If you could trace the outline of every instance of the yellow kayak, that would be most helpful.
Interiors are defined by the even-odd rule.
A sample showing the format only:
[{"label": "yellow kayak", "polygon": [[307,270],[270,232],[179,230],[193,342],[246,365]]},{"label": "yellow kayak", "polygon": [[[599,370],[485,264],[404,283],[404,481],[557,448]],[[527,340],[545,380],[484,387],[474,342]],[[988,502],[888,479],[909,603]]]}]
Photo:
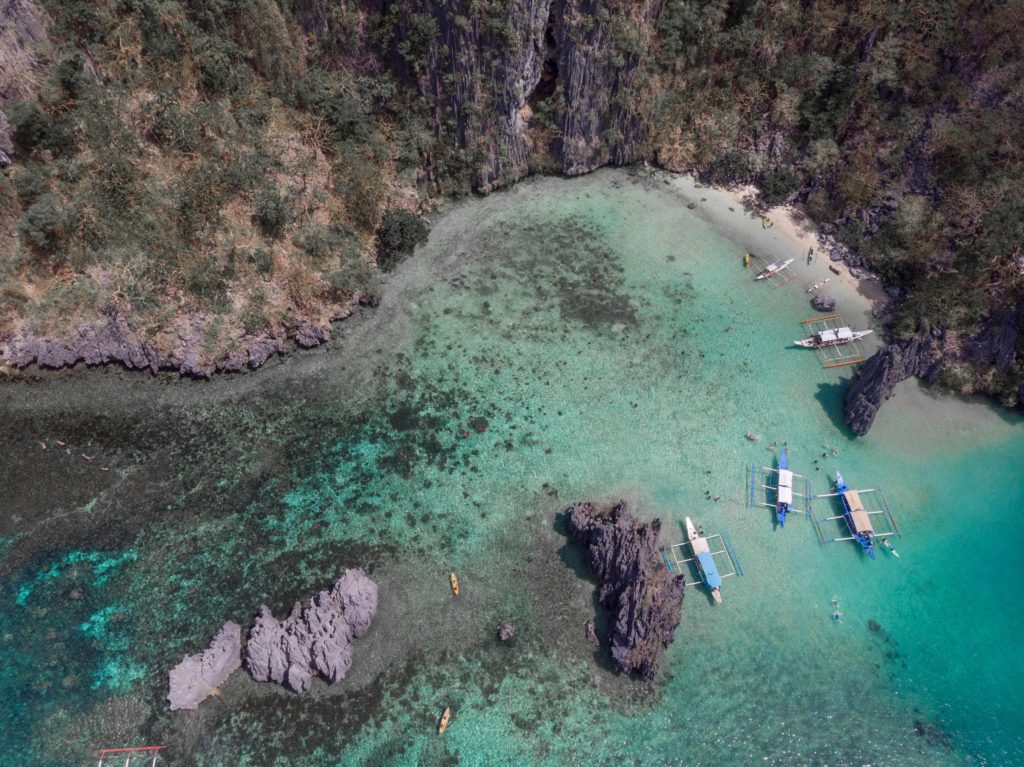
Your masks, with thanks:
[{"label": "yellow kayak", "polygon": [[748,252],[744,257],[744,267],[749,267],[751,259],[751,256]]},{"label": "yellow kayak", "polygon": [[452,591],[455,596],[459,596],[459,582],[456,574],[454,570],[452,570],[450,575],[450,579]]},{"label": "yellow kayak", "polygon": [[449,724],[451,717],[451,711],[450,707],[446,707],[442,715],[438,725],[438,735],[444,734]]}]

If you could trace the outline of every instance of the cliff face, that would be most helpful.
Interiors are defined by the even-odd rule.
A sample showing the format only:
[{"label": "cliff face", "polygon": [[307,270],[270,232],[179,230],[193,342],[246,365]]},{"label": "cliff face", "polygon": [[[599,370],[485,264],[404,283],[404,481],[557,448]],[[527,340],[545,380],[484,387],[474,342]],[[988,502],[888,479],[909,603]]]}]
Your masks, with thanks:
[{"label": "cliff face", "polygon": [[432,3],[422,0],[410,12],[394,20],[390,62],[400,77],[413,80],[431,109],[436,132],[450,135],[470,165],[473,189],[488,192],[519,179],[535,168],[573,175],[589,172],[603,165],[632,163],[646,135],[646,119],[636,89],[664,0],[627,3],[610,0],[516,0],[489,12],[466,0]]},{"label": "cliff face", "polygon": [[845,400],[845,419],[856,434],[863,436],[868,432],[882,403],[890,397],[896,385],[906,379],[917,376],[931,383],[946,364],[943,354],[943,332],[936,331],[907,341],[888,344],[876,353],[858,369],[856,376],[847,389]]}]

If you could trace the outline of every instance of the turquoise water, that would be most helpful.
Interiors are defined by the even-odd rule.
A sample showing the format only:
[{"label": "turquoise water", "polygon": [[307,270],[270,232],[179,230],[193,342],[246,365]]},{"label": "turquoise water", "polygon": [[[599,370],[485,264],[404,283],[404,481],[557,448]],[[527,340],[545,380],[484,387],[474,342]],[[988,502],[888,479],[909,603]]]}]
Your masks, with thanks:
[{"label": "turquoise water", "polygon": [[[150,380],[110,371],[47,377],[36,386],[6,386],[0,602],[0,714],[12,754],[28,764],[86,764],[95,747],[163,742],[167,764],[551,764],[1003,765],[1024,763],[1024,668],[1019,654],[1024,441],[1019,420],[981,405],[901,386],[867,439],[853,439],[840,423],[843,370],[823,370],[812,353],[788,348],[809,313],[800,280],[777,289],[754,282],[739,260],[749,247],[786,247],[775,235],[754,235],[739,207],[734,229],[720,227],[668,186],[643,183],[619,171],[571,181],[548,179],[452,208],[435,226],[429,244],[389,282],[380,311],[344,323],[330,348],[294,357],[259,373],[202,384]],[[666,540],[678,541],[684,515],[731,534],[746,576],[727,580],[721,608],[688,589],[682,624],[653,685],[617,676],[585,640],[583,626],[594,613],[594,589],[562,531],[560,513],[571,501],[628,498],[640,516],[662,518]],[[237,674],[195,713],[166,711],[166,672],[184,653],[198,651],[227,618],[247,624],[263,600],[280,613],[351,566],[364,566],[381,585],[382,606],[345,682],[297,696]],[[770,512],[745,508],[749,464],[770,464],[772,440],[789,442],[792,466],[824,493],[836,467],[857,487],[882,487],[901,527],[900,555],[869,562],[852,543],[822,546],[805,518],[773,531]],[[494,642],[495,626],[506,618],[517,625],[518,637],[507,647]],[[445,705],[455,713],[443,739],[433,729]],[[457,567],[464,593],[452,600],[446,579]],[[833,594],[840,598],[843,623],[830,620]]]}]

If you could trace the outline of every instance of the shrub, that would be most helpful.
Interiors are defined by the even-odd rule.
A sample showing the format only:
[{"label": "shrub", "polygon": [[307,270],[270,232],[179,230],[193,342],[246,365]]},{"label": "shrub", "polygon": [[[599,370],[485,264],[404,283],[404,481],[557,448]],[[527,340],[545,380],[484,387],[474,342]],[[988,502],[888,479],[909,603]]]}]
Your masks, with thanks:
[{"label": "shrub", "polygon": [[24,205],[29,205],[49,191],[46,174],[41,164],[34,163],[19,168],[14,177],[14,183],[19,201]]},{"label": "shrub", "polygon": [[357,290],[368,290],[374,282],[374,270],[357,254],[352,254],[342,260],[340,266],[326,275],[327,282],[330,287],[331,298],[339,301],[346,300]]},{"label": "shrub", "polygon": [[760,188],[761,196],[765,203],[770,206],[780,205],[786,202],[791,195],[799,188],[800,180],[792,171],[784,167],[768,169],[762,175],[760,181]]},{"label": "shrub", "polygon": [[382,271],[390,271],[415,250],[415,246],[427,242],[428,229],[421,219],[404,209],[391,209],[384,213],[377,235],[377,264]]},{"label": "shrub", "polygon": [[199,67],[201,85],[208,94],[216,95],[237,91],[244,83],[249,70],[244,64],[243,52],[230,40],[206,36],[198,39],[194,47],[194,57]]},{"label": "shrub", "polygon": [[29,154],[44,143],[49,132],[51,123],[49,116],[35,102],[21,101],[10,104],[7,110],[7,117],[13,128],[12,137],[16,147],[22,152]]},{"label": "shrub", "polygon": [[279,238],[293,217],[287,200],[279,194],[275,186],[269,185],[259,190],[256,194],[254,200],[254,216],[262,232],[268,237]]},{"label": "shrub", "polygon": [[322,261],[331,255],[340,252],[347,245],[351,245],[353,240],[351,233],[337,227],[328,227],[321,224],[307,223],[302,226],[293,238],[293,244],[300,248],[312,259],[317,262]]},{"label": "shrub", "polygon": [[40,250],[52,251],[69,235],[74,228],[76,220],[74,210],[66,206],[53,194],[45,192],[26,211],[18,223],[18,231],[28,244]]},{"label": "shrub", "polygon": [[265,248],[261,247],[257,247],[249,250],[244,253],[244,260],[253,266],[261,274],[266,275],[271,273],[274,268],[274,264],[271,252]]}]

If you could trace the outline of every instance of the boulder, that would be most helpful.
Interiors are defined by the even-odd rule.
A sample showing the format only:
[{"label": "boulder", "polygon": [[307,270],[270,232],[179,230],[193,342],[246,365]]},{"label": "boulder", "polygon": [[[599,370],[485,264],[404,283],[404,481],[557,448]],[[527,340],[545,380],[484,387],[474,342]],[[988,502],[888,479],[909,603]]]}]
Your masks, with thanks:
[{"label": "boulder", "polygon": [[498,637],[499,641],[506,642],[512,639],[515,635],[516,631],[514,625],[509,622],[502,622],[498,628]]},{"label": "boulder", "polygon": [[811,301],[813,307],[819,311],[833,311],[836,306],[836,300],[833,296],[824,294],[815,296]]},{"label": "boulder", "polygon": [[200,654],[186,655],[180,663],[169,672],[169,691],[168,698],[171,710],[186,709],[191,710],[196,709],[203,700],[213,694],[241,664],[241,627],[233,622],[227,622],[214,637],[208,649]]}]

